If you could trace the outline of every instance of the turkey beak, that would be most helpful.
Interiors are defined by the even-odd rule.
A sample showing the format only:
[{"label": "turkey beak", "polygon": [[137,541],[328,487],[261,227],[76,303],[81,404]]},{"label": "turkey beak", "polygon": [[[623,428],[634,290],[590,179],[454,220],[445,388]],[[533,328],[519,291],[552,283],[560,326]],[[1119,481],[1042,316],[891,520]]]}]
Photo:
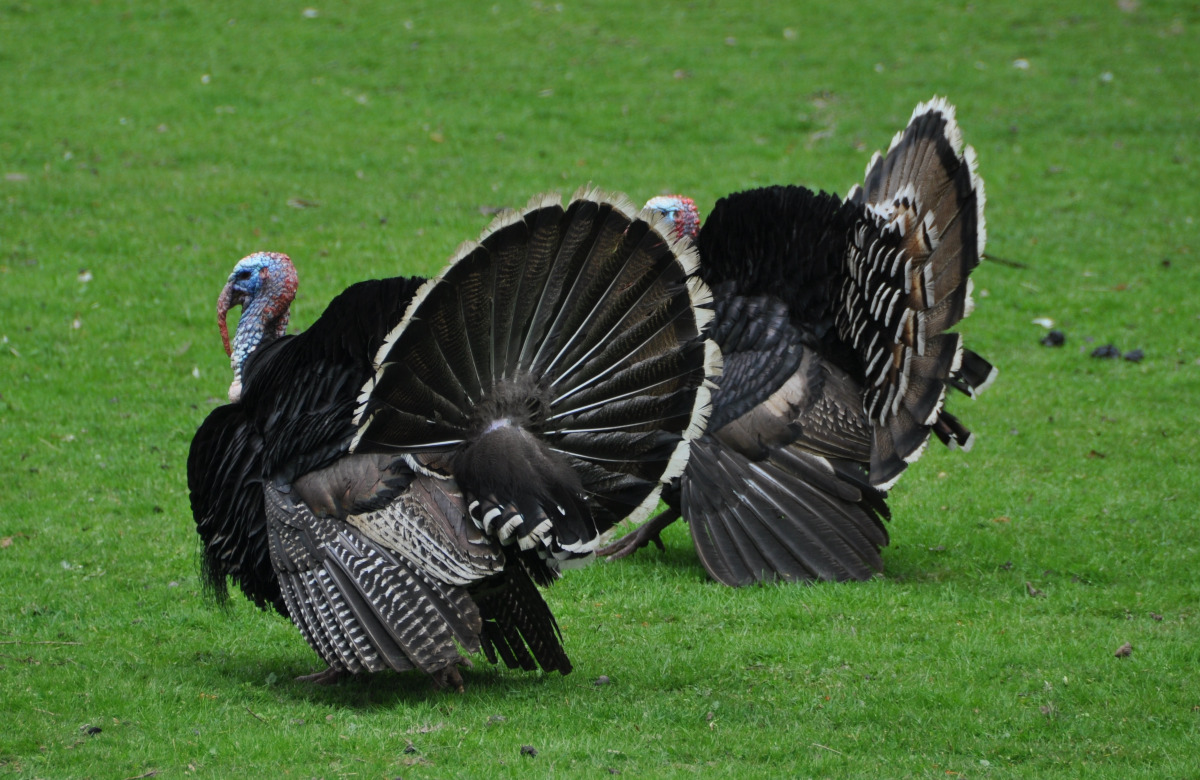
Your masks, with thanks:
[{"label": "turkey beak", "polygon": [[233,304],[233,285],[232,280],[224,286],[217,301],[217,320],[224,348],[228,356],[232,356],[232,351],[227,324],[227,313]]}]

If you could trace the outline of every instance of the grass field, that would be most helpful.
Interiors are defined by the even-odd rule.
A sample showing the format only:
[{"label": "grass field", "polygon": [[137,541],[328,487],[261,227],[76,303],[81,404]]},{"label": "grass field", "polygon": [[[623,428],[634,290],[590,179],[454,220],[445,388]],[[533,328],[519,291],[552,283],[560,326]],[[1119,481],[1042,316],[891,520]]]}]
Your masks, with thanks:
[{"label": "grass field", "polygon": [[[724,777],[1200,777],[1200,456],[1200,5],[1194,2],[840,3],[598,2],[186,2],[182,0],[14,0],[0,8],[0,777],[53,778],[683,776]],[[1000,381],[977,402],[951,402],[979,437],[969,456],[932,449],[895,487],[886,576],[870,583],[730,590],[705,581],[682,526],[667,533],[667,549],[572,574],[548,593],[577,671],[561,678],[475,667],[464,694],[433,693],[423,677],[387,675],[325,689],[292,682],[321,665],[290,624],[239,599],[222,612],[201,593],[184,466],[190,436],[230,382],[214,319],[215,298],[235,260],[256,248],[289,252],[301,271],[293,327],[310,324],[334,294],[358,278],[435,271],[461,241],[478,236],[493,209],[590,182],[643,198],[684,190],[706,211],[721,194],[760,184],[793,182],[844,193],[919,102],[937,93],[953,101],[988,188],[988,251],[998,259],[976,272],[978,310],[962,327],[970,345],[1001,367]],[[1141,363],[1088,357],[1095,346],[1145,350]],[[1040,347],[1043,316],[1068,334],[1064,348]]]}]

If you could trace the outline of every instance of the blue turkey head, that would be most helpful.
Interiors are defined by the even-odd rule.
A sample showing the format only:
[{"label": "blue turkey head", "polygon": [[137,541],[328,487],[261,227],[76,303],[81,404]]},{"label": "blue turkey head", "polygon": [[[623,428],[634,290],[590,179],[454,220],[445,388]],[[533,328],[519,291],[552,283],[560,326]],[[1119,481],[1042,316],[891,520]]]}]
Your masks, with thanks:
[{"label": "blue turkey head", "polygon": [[679,239],[686,238],[694,241],[699,231],[699,214],[693,199],[680,195],[667,195],[652,198],[645,204],[644,208],[658,212],[668,220],[674,232],[674,237]]},{"label": "blue turkey head", "polygon": [[[259,251],[242,259],[234,267],[217,301],[218,323],[225,351],[230,357],[234,377],[229,390],[229,399],[232,403],[240,400],[242,388],[242,371],[245,361],[255,350],[272,342],[285,334],[290,312],[290,306],[296,294],[298,279],[295,268],[287,254]],[[242,309],[235,336],[231,344],[226,320],[228,310],[238,304]]]}]

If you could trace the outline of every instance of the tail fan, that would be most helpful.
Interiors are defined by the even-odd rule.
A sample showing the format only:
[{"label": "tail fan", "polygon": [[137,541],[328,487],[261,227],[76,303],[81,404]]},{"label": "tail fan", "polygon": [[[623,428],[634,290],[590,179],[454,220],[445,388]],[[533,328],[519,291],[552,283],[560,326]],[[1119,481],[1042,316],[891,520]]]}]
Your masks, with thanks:
[{"label": "tail fan", "polygon": [[530,570],[540,582],[552,577],[562,563],[592,557],[599,535],[625,516],[644,517],[656,504],[662,485],[683,472],[689,442],[702,431],[708,411],[708,379],[719,370],[719,351],[700,335],[710,318],[708,288],[693,275],[697,263],[691,248],[670,239],[653,212],[635,215],[625,199],[587,190],[576,195],[564,210],[557,195],[536,197],[523,211],[501,213],[477,243],[465,243],[442,274],[425,284],[375,357],[377,372],[361,394],[353,451],[406,453],[422,468],[452,472],[466,496],[471,517],[487,533],[543,562]]},{"label": "tail fan", "polygon": [[875,427],[870,472],[872,484],[887,490],[923,451],[932,430],[944,441],[968,448],[971,441],[969,432],[944,410],[945,389],[952,386],[973,396],[988,387],[997,373],[985,359],[962,347],[961,336],[945,332],[973,311],[971,273],[982,257],[986,236],[983,212],[985,196],[973,148],[964,146],[952,106],[939,97],[917,106],[907,128],[896,135],[886,155],[876,154],[867,168],[863,185],[854,187],[846,199],[863,207],[873,219],[859,224],[851,236],[847,278],[840,292],[836,320],[839,335],[859,352],[866,375],[865,411]]}]

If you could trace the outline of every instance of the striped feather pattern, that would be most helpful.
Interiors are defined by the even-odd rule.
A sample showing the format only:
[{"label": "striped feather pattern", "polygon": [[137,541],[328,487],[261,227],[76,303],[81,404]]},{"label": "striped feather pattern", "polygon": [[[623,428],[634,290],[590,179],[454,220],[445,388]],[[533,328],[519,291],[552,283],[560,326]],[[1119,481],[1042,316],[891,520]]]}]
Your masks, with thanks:
[{"label": "striped feather pattern", "polygon": [[859,353],[865,372],[864,409],[875,427],[870,470],[872,483],[886,490],[922,452],[932,431],[958,446],[969,447],[971,439],[943,420],[946,387],[954,387],[974,396],[994,380],[995,370],[974,352],[969,355],[970,371],[963,372],[964,354],[960,336],[944,332],[969,315],[973,307],[969,274],[980,263],[986,238],[983,210],[985,197],[973,150],[964,146],[952,106],[939,97],[917,106],[907,128],[896,135],[886,155],[876,154],[867,168],[863,185],[853,189],[847,199],[864,207],[866,217],[851,234],[845,277],[839,294],[836,321],[840,337]]},{"label": "striped feather pattern", "polygon": [[346,522],[382,549],[390,551],[423,573],[449,585],[469,586],[502,570],[506,557],[491,542],[468,523],[457,523],[449,519],[466,514],[462,498],[452,481],[423,476],[414,480],[407,490],[377,510],[346,516]]},{"label": "striped feather pattern", "polygon": [[455,646],[456,641],[469,652],[478,652],[480,620],[475,604],[465,590],[450,587],[427,576],[419,568],[409,566],[379,547],[362,543],[343,531],[327,549],[328,571],[339,583],[341,592],[349,594],[352,611],[361,625],[370,626],[377,623],[384,631],[371,633],[374,647],[387,648],[390,640],[402,649],[415,666],[426,671],[435,671],[458,663],[461,659]]},{"label": "striped feather pattern", "polygon": [[355,673],[419,668],[431,675],[464,662],[455,642],[469,651],[477,651],[482,623],[476,607],[466,590],[440,583],[333,520],[316,518],[303,504],[295,504],[288,494],[267,486],[267,520],[271,541],[271,554],[291,616],[309,644],[331,667]]},{"label": "striped feather pattern", "polygon": [[498,656],[511,668],[521,668],[531,672],[539,666],[546,671],[557,671],[567,675],[573,668],[561,644],[561,633],[555,619],[525,569],[518,566],[512,568],[492,586],[477,593],[476,598],[485,617],[481,635],[482,649],[490,661],[495,663]]}]

